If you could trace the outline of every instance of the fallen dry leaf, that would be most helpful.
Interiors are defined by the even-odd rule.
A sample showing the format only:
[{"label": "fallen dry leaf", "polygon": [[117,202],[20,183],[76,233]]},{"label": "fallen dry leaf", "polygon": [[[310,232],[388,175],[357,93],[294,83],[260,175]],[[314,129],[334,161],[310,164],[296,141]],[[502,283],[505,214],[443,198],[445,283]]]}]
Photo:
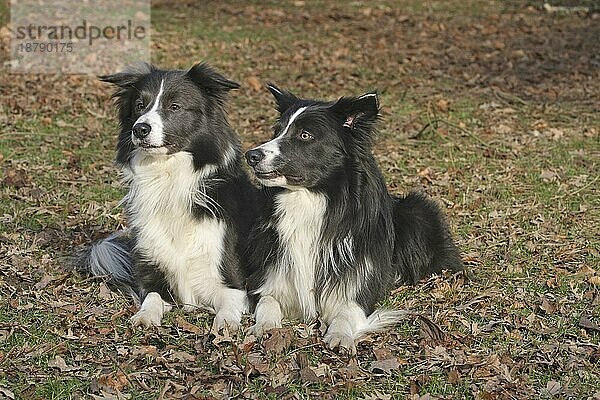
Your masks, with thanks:
[{"label": "fallen dry leaf", "polygon": [[372,350],[375,356],[376,360],[383,360],[387,359],[392,358],[392,353],[391,349],[387,348],[377,348]]},{"label": "fallen dry leaf", "polygon": [[560,382],[552,380],[551,380],[547,382],[545,390],[549,395],[554,396],[560,394],[562,390],[562,386],[561,386]]},{"label": "fallen dry leaf", "polygon": [[317,383],[321,382],[321,380],[313,370],[309,367],[304,367],[306,368],[302,368],[299,372],[301,382],[310,383]]},{"label": "fallen dry leaf", "polygon": [[436,106],[439,111],[443,112],[447,112],[449,107],[449,103],[447,100],[443,99],[439,99],[436,103]]},{"label": "fallen dry leaf", "polygon": [[79,367],[67,365],[65,361],[60,355],[56,355],[54,358],[49,361],[48,362],[48,366],[53,368],[57,368],[62,372],[67,372],[74,371],[80,369]]},{"label": "fallen dry leaf", "polygon": [[497,134],[503,135],[507,135],[511,133],[512,133],[513,130],[514,129],[509,126],[504,124],[499,124],[492,127],[493,131]]},{"label": "fallen dry leaf", "polygon": [[292,328],[286,327],[281,328],[275,328],[268,331],[270,336],[263,341],[264,349],[269,353],[273,353],[277,354],[281,353],[288,348],[292,344],[294,337]]},{"label": "fallen dry leaf", "polygon": [[5,186],[19,188],[31,185],[31,178],[25,170],[19,169],[9,169],[5,172],[2,184]]},{"label": "fallen dry leaf", "polygon": [[129,382],[127,376],[120,369],[115,372],[108,373],[100,376],[97,381],[99,386],[103,387],[103,389],[117,392],[118,393],[125,388]]},{"label": "fallen dry leaf", "polygon": [[359,378],[364,375],[364,374],[360,367],[359,367],[356,359],[352,358],[347,365],[339,368],[340,373],[344,379],[349,380],[354,380]]},{"label": "fallen dry leaf", "polygon": [[175,320],[176,325],[181,329],[188,332],[193,333],[197,335],[201,335],[204,334],[203,330],[199,327],[185,320],[186,319],[182,316],[177,316]]},{"label": "fallen dry leaf", "polygon": [[426,340],[429,340],[435,343],[439,343],[445,341],[445,335],[439,326],[432,321],[427,318],[423,316],[419,316],[420,322],[420,331],[419,329],[420,336]]},{"label": "fallen dry leaf", "polygon": [[554,172],[549,170],[545,170],[540,173],[540,178],[546,181],[550,181],[556,178],[557,176],[558,175]]},{"label": "fallen dry leaf", "polygon": [[184,351],[174,351],[169,357],[169,358],[178,362],[193,362],[197,359],[196,358],[195,356]]},{"label": "fallen dry leaf", "polygon": [[35,289],[39,290],[43,289],[51,282],[57,278],[56,276],[45,274],[38,283],[35,284]]},{"label": "fallen dry leaf", "polygon": [[12,400],[16,398],[15,397],[14,393],[10,390],[6,388],[0,387],[0,393],[8,399]]},{"label": "fallen dry leaf", "polygon": [[372,391],[374,392],[361,398],[363,400],[391,400],[392,396],[379,390]]},{"label": "fallen dry leaf", "polygon": [[396,358],[390,358],[383,360],[378,360],[371,362],[370,369],[371,372],[388,374],[392,371],[398,369],[400,365]]},{"label": "fallen dry leaf", "polygon": [[590,276],[588,277],[588,281],[592,284],[596,286],[600,286],[600,276],[594,275],[595,276]]},{"label": "fallen dry leaf", "polygon": [[296,354],[295,360],[299,368],[301,369],[309,367],[310,365],[308,358],[308,357],[304,352],[300,352]]},{"label": "fallen dry leaf", "polygon": [[135,356],[142,356],[149,355],[154,356],[158,355],[158,350],[156,346],[152,345],[139,345],[141,346],[136,346],[133,348],[132,355]]},{"label": "fallen dry leaf", "polygon": [[262,91],[264,86],[258,78],[254,76],[251,76],[247,78],[246,81],[251,88],[255,91]]},{"label": "fallen dry leaf", "polygon": [[585,316],[581,316],[579,323],[580,326],[586,329],[596,331],[600,331],[600,326],[599,326],[593,322],[587,317]]},{"label": "fallen dry leaf", "polygon": [[101,282],[99,286],[99,291],[98,298],[101,300],[107,301],[111,299],[112,297],[112,292],[104,282]]},{"label": "fallen dry leaf", "polygon": [[448,373],[447,375],[448,381],[451,384],[455,384],[460,383],[461,379],[461,375],[459,371],[455,368],[452,368]]},{"label": "fallen dry leaf", "polygon": [[260,353],[250,353],[247,357],[248,362],[257,372],[261,374],[265,374],[268,373],[269,369],[269,365],[264,359]]},{"label": "fallen dry leaf", "polygon": [[556,310],[556,306],[553,304],[544,296],[543,298],[542,296],[542,301],[539,307],[548,314],[553,314]]}]

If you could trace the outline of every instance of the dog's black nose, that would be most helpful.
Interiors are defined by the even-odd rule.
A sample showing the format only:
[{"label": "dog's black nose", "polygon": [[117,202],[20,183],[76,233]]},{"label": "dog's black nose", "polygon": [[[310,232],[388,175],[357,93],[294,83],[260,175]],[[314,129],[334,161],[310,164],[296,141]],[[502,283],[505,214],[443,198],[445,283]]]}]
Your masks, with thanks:
[{"label": "dog's black nose", "polygon": [[151,131],[151,127],[149,124],[145,123],[138,123],[133,126],[132,132],[133,130],[133,135],[137,138],[142,139],[149,135]]},{"label": "dog's black nose", "polygon": [[262,150],[258,149],[254,149],[247,151],[245,155],[248,164],[253,167],[257,165],[265,156],[265,155]]}]

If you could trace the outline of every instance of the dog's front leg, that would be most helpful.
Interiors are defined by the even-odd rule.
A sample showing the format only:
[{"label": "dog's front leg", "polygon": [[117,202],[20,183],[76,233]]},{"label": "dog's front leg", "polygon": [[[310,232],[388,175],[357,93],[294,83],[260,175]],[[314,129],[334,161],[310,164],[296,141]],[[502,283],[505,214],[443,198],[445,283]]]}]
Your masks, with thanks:
[{"label": "dog's front leg", "polygon": [[250,333],[253,333],[256,337],[261,337],[267,330],[278,327],[281,327],[282,323],[282,313],[280,304],[273,296],[262,296],[257,304],[255,312],[255,324],[250,329]]},{"label": "dog's front leg", "polygon": [[334,310],[323,313],[327,316],[325,319],[328,324],[328,328],[324,337],[324,341],[330,349],[338,348],[353,355],[356,355],[356,349],[355,340],[362,326],[366,324],[367,318],[362,308],[355,301],[351,301],[340,305]]},{"label": "dog's front leg", "polygon": [[156,326],[161,326],[162,319],[165,313],[171,310],[172,306],[161,298],[160,294],[156,292],[151,292],[146,295],[143,301],[139,311],[131,317],[130,321],[134,327],[142,325],[147,327]]},{"label": "dog's front leg", "polygon": [[248,312],[248,302],[246,292],[242,290],[226,288],[219,293],[215,302],[215,307],[216,313],[211,330],[216,333],[226,327],[234,331],[238,330],[240,326],[243,313]]}]

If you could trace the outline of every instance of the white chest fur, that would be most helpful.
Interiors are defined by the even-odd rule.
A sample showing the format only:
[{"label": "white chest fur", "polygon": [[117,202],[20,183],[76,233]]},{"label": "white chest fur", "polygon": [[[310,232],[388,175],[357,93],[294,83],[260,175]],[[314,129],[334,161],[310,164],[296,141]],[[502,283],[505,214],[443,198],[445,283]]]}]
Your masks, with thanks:
[{"label": "white chest fur", "polygon": [[275,203],[275,212],[278,218],[278,222],[276,228],[283,245],[283,251],[279,256],[278,265],[270,270],[271,271],[259,293],[272,296],[281,304],[285,317],[297,317],[309,320],[316,317],[318,310],[317,301],[315,297],[315,275],[318,259],[318,242],[320,237],[327,201],[326,197],[320,194],[316,194],[304,189],[286,191],[276,196]]},{"label": "white chest fur", "polygon": [[171,155],[151,155],[137,154],[131,164],[131,169],[125,169],[125,180],[129,185],[129,191],[124,201],[127,207],[129,223],[137,232],[137,249],[147,262],[157,265],[166,276],[177,299],[190,309],[199,306],[212,308],[216,291],[223,287],[219,271],[226,225],[223,221],[212,217],[194,218],[191,212],[193,203],[206,199],[203,189],[210,175],[216,170],[216,166],[208,166],[199,171],[194,171],[192,154],[182,152]]}]

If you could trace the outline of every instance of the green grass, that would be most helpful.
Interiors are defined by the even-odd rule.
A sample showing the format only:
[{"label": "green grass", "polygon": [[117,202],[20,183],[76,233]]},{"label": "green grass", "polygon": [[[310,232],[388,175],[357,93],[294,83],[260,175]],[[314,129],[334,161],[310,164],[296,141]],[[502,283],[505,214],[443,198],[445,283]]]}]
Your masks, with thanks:
[{"label": "green grass", "polygon": [[[480,43],[501,39],[524,48],[531,58],[544,53],[544,38],[559,37],[576,42],[575,29],[590,29],[591,20],[568,15],[557,18],[522,7],[524,3],[415,1],[367,3],[305,2],[250,2],[244,4],[208,3],[198,8],[181,1],[153,7],[153,61],[163,66],[184,68],[205,58],[243,86],[231,96],[230,119],[246,146],[266,140],[275,114],[270,96],[249,87],[247,79],[271,80],[302,95],[333,99],[378,88],[383,116],[375,152],[391,190],[397,194],[419,189],[444,202],[449,220],[470,269],[470,274],[433,278],[414,287],[404,287],[380,303],[385,307],[411,310],[427,317],[447,335],[441,344],[423,339],[418,318],[408,319],[389,332],[371,336],[358,346],[357,379],[346,379],[342,373],[350,361],[326,350],[315,333],[309,340],[295,335],[293,345],[281,355],[268,353],[260,340],[240,348],[244,335],[234,336],[233,342],[213,343],[209,334],[211,315],[177,310],[168,314],[159,330],[132,330],[127,323],[134,306],[117,293],[110,299],[100,297],[99,281],[72,274],[65,266],[72,251],[124,222],[117,204],[124,193],[113,161],[117,130],[107,87],[95,85],[92,78],[0,74],[3,97],[0,108],[7,114],[0,137],[0,263],[5,266],[0,273],[0,337],[9,336],[0,343],[0,387],[10,388],[18,398],[63,399],[96,394],[93,382],[123,369],[132,379],[120,389],[133,399],[155,398],[165,389],[167,397],[183,395],[199,385],[198,396],[236,395],[259,399],[279,397],[361,399],[378,393],[404,399],[412,392],[443,398],[543,398],[545,385],[554,379],[572,391],[559,397],[588,398],[599,392],[597,356],[598,333],[578,325],[582,315],[598,323],[600,307],[597,303],[599,260],[600,198],[596,190],[600,143],[593,131],[600,123],[593,101],[599,88],[593,76],[579,72],[537,83],[535,74],[522,81],[508,68],[502,73],[518,82],[497,88],[510,97],[499,97],[490,85],[466,84],[461,72],[478,67],[483,79],[496,73],[483,67],[489,58],[504,66],[512,50],[495,54]],[[369,369],[378,348],[385,348],[404,362],[388,374],[373,374]],[[328,374],[318,383],[301,381],[294,359],[299,352],[305,354],[312,369],[328,365]],[[478,56],[460,69],[443,53],[454,45]],[[267,373],[252,372],[247,352],[260,354],[270,365]],[[58,354],[80,370],[65,374],[47,364]],[[509,370],[514,382],[507,382],[487,361],[497,357]],[[10,184],[3,181],[10,170],[25,174],[26,181]],[[196,357],[189,365],[173,359],[173,351],[183,351]],[[503,10],[519,11],[521,24],[532,24],[531,32],[513,25],[517,14],[496,14]],[[551,300],[557,310],[549,314],[540,309],[542,295]],[[569,101],[546,96],[548,86],[568,94]],[[180,317],[202,330],[195,335],[178,326]],[[39,290],[34,286],[46,275],[63,276]],[[7,1],[0,2],[0,27],[7,22]],[[133,354],[146,346],[157,346],[156,354]],[[486,34],[477,26],[499,26],[499,33]],[[462,369],[458,382],[447,377],[453,367]],[[435,357],[442,347],[449,358],[442,363]],[[561,130],[562,136],[554,139],[549,128]],[[556,172],[556,177],[543,179],[543,171]],[[50,301],[64,301],[68,306],[50,306]],[[485,332],[480,329],[494,321],[499,323]],[[495,130],[500,124],[509,128],[504,134]],[[437,103],[441,98],[448,101],[448,110]],[[285,383],[278,387],[279,374],[285,374]],[[68,332],[83,339],[63,339]],[[179,386],[164,389],[168,379]],[[498,107],[479,107],[494,102]]]}]

